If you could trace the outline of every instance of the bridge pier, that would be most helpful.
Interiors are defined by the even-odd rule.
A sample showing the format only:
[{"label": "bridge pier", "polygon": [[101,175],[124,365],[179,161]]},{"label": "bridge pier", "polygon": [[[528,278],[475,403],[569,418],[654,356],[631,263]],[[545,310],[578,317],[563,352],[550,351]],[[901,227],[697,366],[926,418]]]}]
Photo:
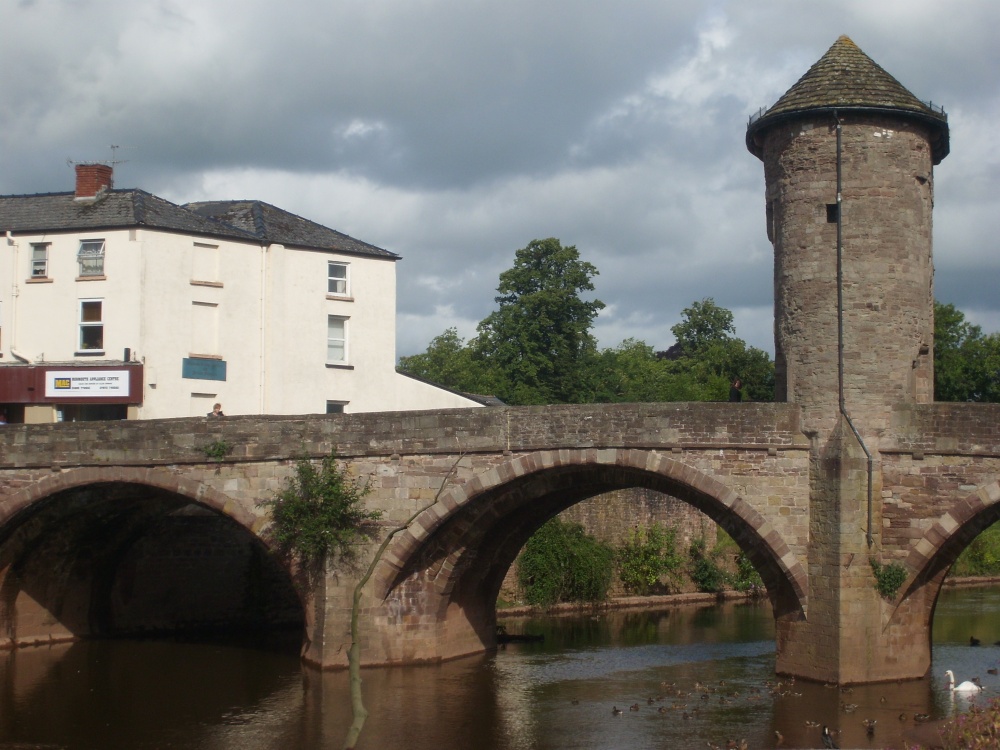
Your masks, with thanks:
[{"label": "bridge pier", "polygon": [[864,683],[923,677],[929,666],[929,619],[922,622],[899,612],[892,627],[886,627],[894,606],[877,592],[871,560],[881,560],[881,464],[875,456],[871,474],[871,529],[869,525],[869,460],[843,418],[824,445],[815,446],[811,463],[810,502],[809,602],[805,619],[777,623],[778,629],[776,669],[779,673],[839,684]]}]

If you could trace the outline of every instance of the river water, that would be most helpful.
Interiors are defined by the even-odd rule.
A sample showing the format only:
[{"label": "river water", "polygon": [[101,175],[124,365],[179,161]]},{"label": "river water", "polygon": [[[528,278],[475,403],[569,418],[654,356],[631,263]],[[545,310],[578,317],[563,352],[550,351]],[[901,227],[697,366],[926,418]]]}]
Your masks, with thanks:
[{"label": "river water", "polygon": [[[934,663],[930,677],[912,682],[856,687],[850,692],[804,681],[778,683],[774,673],[773,621],[767,604],[731,604],[637,613],[605,613],[506,621],[509,631],[545,634],[545,642],[510,645],[499,652],[432,666],[364,670],[364,694],[370,715],[358,748],[425,750],[531,750],[583,748],[703,748],[745,738],[749,748],[775,748],[777,729],[786,748],[822,747],[818,723],[838,730],[840,747],[903,747],[903,732],[915,726],[914,713],[943,718],[968,706],[965,699],[952,700],[942,674],[951,668],[960,681],[978,675],[987,689],[979,702],[1000,695],[1000,678],[986,671],[1000,663],[1000,629],[1000,589],[948,589],[940,597],[934,624]],[[351,718],[347,674],[302,670],[293,643],[256,646],[227,643],[184,644],[159,641],[100,641],[20,650],[0,655],[0,749],[53,748],[175,748],[217,750],[306,750],[341,747]],[[877,719],[876,737],[867,738],[861,721]],[[969,635],[980,637],[984,646],[970,648]]]}]

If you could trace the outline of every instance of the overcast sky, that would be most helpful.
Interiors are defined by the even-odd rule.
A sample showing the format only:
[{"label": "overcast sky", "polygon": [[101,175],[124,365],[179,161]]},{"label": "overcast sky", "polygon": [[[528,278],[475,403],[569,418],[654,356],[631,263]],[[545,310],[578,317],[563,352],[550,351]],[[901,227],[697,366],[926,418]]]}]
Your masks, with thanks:
[{"label": "overcast sky", "polygon": [[775,101],[844,33],[919,98],[945,106],[951,129],[951,153],[935,170],[936,297],[955,304],[987,331],[1000,330],[1000,149],[995,141],[1000,130],[1000,3],[995,0],[731,0],[283,0],[1,0],[0,13],[0,194],[67,191],[74,185],[70,162],[117,160],[115,187],[138,187],[178,203],[214,199],[260,199],[398,254],[398,354],[414,354],[451,325],[466,339],[493,308],[499,273],[512,265],[515,251],[537,238],[558,237],[598,268],[596,296],[607,304],[594,329],[603,348],[634,336],[661,350],[674,342],[670,329],[690,302],[708,297],[734,312],[738,336],[772,353],[772,252],[765,235],[763,166],[743,145],[748,116]]}]

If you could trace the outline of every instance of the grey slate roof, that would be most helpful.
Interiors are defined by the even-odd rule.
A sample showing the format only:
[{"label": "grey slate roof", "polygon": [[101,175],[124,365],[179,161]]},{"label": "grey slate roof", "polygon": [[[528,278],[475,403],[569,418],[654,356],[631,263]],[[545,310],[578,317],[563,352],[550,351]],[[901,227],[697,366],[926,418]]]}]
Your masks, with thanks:
[{"label": "grey slate roof", "polygon": [[363,242],[260,201],[234,201],[178,205],[139,189],[115,189],[105,191],[92,201],[74,201],[74,192],[0,196],[0,233],[46,233],[99,231],[137,227],[263,244],[277,243],[296,248],[331,251],[396,260],[399,255]]},{"label": "grey slate roof", "polygon": [[947,116],[942,109],[933,107],[921,101],[869,57],[848,36],[841,36],[820,59],[772,106],[750,121],[746,138],[748,149],[758,157],[762,157],[759,135],[771,125],[791,118],[811,115],[820,110],[890,112],[894,115],[921,121],[930,126],[934,163],[939,163],[949,152],[949,137]]},{"label": "grey slate roof", "polygon": [[187,203],[183,208],[205,217],[236,227],[255,236],[259,241],[313,249],[323,249],[354,254],[392,258],[399,258],[396,254],[358,240],[264,202],[252,200]]}]

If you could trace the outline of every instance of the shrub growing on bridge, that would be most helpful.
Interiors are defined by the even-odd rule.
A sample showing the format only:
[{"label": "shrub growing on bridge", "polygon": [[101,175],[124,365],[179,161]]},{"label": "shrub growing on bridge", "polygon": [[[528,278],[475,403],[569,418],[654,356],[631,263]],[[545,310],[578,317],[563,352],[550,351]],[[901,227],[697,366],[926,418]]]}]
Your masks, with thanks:
[{"label": "shrub growing on bridge", "polygon": [[872,557],[870,563],[875,579],[875,587],[881,597],[892,600],[906,579],[906,569],[900,564],[896,562],[891,562],[887,564],[882,564]]},{"label": "shrub growing on bridge", "polygon": [[287,480],[284,488],[271,499],[260,504],[271,509],[272,523],[266,534],[279,553],[296,556],[307,567],[323,560],[327,555],[335,554],[345,562],[354,558],[356,542],[375,537],[376,523],[381,517],[381,511],[364,510],[362,500],[370,491],[369,485],[353,479],[331,453],[317,462],[306,459],[297,460],[294,475]]},{"label": "shrub growing on bridge", "polygon": [[614,553],[611,547],[586,534],[581,525],[566,523],[554,518],[542,526],[528,541],[518,563],[518,578],[528,604],[547,606],[566,601],[596,602],[606,599],[613,572]]}]

